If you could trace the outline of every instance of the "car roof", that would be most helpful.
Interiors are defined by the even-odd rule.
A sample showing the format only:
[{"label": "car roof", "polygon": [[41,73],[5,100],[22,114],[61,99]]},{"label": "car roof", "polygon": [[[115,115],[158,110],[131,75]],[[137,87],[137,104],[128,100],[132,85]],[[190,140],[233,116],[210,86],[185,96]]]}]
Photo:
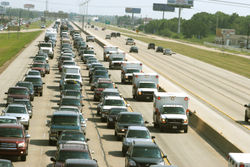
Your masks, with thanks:
[{"label": "car roof", "polygon": [[133,146],[143,147],[147,146],[148,147],[155,147],[160,148],[152,141],[135,141],[137,140],[133,141]]},{"label": "car roof", "polygon": [[0,159],[0,162],[7,162],[11,163],[11,161],[6,159]]},{"label": "car roof", "polygon": [[[31,86],[32,82],[26,81],[18,81],[17,84],[19,83],[30,84]],[[39,71],[38,70],[38,72],[39,72]]]},{"label": "car roof", "polygon": [[106,88],[102,91],[105,93],[106,92],[115,92],[119,93],[118,89],[114,88]]},{"label": "car roof", "polygon": [[14,87],[9,87],[9,89],[24,89],[28,90],[28,88],[26,87],[16,86]]},{"label": "car roof", "polygon": [[128,130],[141,130],[148,131],[148,128],[143,126],[130,126],[129,125]]},{"label": "car roof", "polygon": [[73,96],[63,96],[62,99],[77,99],[78,100],[80,98]]},{"label": "car roof", "polygon": [[23,125],[21,124],[0,124],[0,129],[1,127],[8,128],[8,127],[15,128],[23,128]]},{"label": "car roof", "polygon": [[54,116],[59,115],[69,115],[78,116],[79,114],[75,112],[71,111],[57,111],[53,113],[53,116],[56,115]]},{"label": "car roof", "polygon": [[97,162],[95,160],[87,159],[67,159],[65,162],[67,166],[67,164],[78,165],[89,165],[87,166],[92,165],[94,166],[92,167],[97,166]]},{"label": "car roof", "polygon": [[37,75],[28,75],[24,78],[41,78],[41,76]]},{"label": "car roof", "polygon": [[88,145],[84,142],[85,143],[81,142],[82,143],[78,142],[80,143],[74,142],[76,143],[70,143],[60,144],[59,148],[60,146],[59,150],[65,150],[80,151],[88,151]]},{"label": "car roof", "polygon": [[105,100],[123,100],[123,98],[119,96],[107,96],[106,95]]}]

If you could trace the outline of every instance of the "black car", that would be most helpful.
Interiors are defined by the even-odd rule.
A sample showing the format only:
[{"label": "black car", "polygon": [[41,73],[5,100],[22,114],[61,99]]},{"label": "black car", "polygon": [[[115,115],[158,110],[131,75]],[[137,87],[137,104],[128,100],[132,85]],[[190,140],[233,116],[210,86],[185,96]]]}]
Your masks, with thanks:
[{"label": "black car", "polygon": [[135,46],[131,46],[129,51],[130,53],[135,52],[133,53],[138,53],[138,48]]},{"label": "black car", "polygon": [[129,111],[125,108],[113,108],[109,110],[107,116],[107,127],[109,128],[114,127],[115,123],[117,119],[118,114],[122,112],[127,112]]},{"label": "black car", "polygon": [[158,46],[156,50],[156,52],[162,52],[162,54],[164,50],[163,47],[159,46]]},{"label": "black car", "polygon": [[111,35],[111,37],[117,37],[117,33],[116,32],[112,32]]},{"label": "black car", "polygon": [[154,142],[148,141],[134,141],[129,147],[125,157],[125,167],[143,166],[158,165],[165,165],[164,158],[166,158],[166,157],[164,154],[163,156],[160,149]]},{"label": "black car", "polygon": [[24,80],[24,81],[31,82],[32,82],[33,86],[34,84],[34,90],[36,91],[34,91],[36,95],[38,95],[42,96],[43,94],[43,84],[44,84],[41,77],[39,76],[26,76]]},{"label": "black car", "polygon": [[148,45],[148,49],[155,49],[155,43],[149,43]]},{"label": "black car", "polygon": [[116,34],[116,37],[120,37],[121,35],[118,31]]},{"label": "black car", "polygon": [[32,82],[18,81],[16,84],[16,86],[24,87],[28,88],[30,96],[30,100],[33,101],[34,99],[34,87],[32,83]]},{"label": "black car", "polygon": [[117,121],[115,123],[115,133],[114,133],[118,140],[122,139],[122,138],[125,134],[128,128],[128,126],[146,126],[143,124],[148,122],[144,122],[143,118],[141,113],[135,112],[120,112],[117,117]]}]

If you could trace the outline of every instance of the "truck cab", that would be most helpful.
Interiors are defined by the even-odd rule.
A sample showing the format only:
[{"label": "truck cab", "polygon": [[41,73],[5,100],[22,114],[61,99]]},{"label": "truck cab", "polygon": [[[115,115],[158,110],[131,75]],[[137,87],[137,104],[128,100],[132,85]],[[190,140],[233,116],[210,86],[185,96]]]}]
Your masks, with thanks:
[{"label": "truck cab", "polygon": [[140,73],[142,70],[142,63],[137,61],[128,61],[130,62],[126,61],[128,62],[123,62],[121,66],[121,82],[123,83],[127,82],[125,81],[131,82],[133,77],[133,73]]},{"label": "truck cab", "polygon": [[132,82],[133,86],[132,91],[133,98],[137,100],[141,100],[141,99],[153,101],[154,94],[157,92],[158,92],[159,84],[158,86],[159,81],[159,77],[158,74],[154,73],[133,73],[133,77]]},{"label": "truck cab", "polygon": [[228,160],[228,167],[250,167],[250,153],[229,153]]},{"label": "truck cab", "polygon": [[184,133],[187,133],[188,129],[188,100],[189,100],[188,96],[184,93],[176,93],[168,92],[170,93],[162,92],[156,92],[154,98],[153,115],[154,127],[159,127],[161,132],[162,131],[166,130],[164,129],[184,130]]}]

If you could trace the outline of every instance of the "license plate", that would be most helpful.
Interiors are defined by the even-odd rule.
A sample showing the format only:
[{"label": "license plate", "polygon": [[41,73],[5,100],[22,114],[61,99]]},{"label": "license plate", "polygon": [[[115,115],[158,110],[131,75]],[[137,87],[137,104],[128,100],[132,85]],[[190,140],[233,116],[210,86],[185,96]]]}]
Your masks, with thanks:
[{"label": "license plate", "polygon": [[171,128],[176,129],[177,129],[177,126],[174,126]]},{"label": "license plate", "polygon": [[150,97],[146,97],[146,99],[150,99]]}]

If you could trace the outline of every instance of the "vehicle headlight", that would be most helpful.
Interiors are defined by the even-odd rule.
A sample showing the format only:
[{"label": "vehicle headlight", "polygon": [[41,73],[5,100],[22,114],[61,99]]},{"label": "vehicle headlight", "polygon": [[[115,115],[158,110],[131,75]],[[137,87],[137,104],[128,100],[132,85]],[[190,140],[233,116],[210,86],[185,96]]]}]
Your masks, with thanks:
[{"label": "vehicle headlight", "polygon": [[25,142],[21,142],[23,143],[18,143],[17,147],[18,145],[18,148],[22,148],[25,147]]},{"label": "vehicle headlight", "polygon": [[136,165],[135,161],[131,160],[129,162],[130,167],[131,166],[136,166]]},{"label": "vehicle headlight", "polygon": [[166,123],[167,122],[166,119],[162,118],[160,119],[161,121],[161,123]]},{"label": "vehicle headlight", "polygon": [[158,165],[165,165],[165,163],[166,162],[162,161],[158,163],[156,164]]},{"label": "vehicle headlight", "polygon": [[138,93],[138,95],[141,95],[142,94],[140,90]]}]

